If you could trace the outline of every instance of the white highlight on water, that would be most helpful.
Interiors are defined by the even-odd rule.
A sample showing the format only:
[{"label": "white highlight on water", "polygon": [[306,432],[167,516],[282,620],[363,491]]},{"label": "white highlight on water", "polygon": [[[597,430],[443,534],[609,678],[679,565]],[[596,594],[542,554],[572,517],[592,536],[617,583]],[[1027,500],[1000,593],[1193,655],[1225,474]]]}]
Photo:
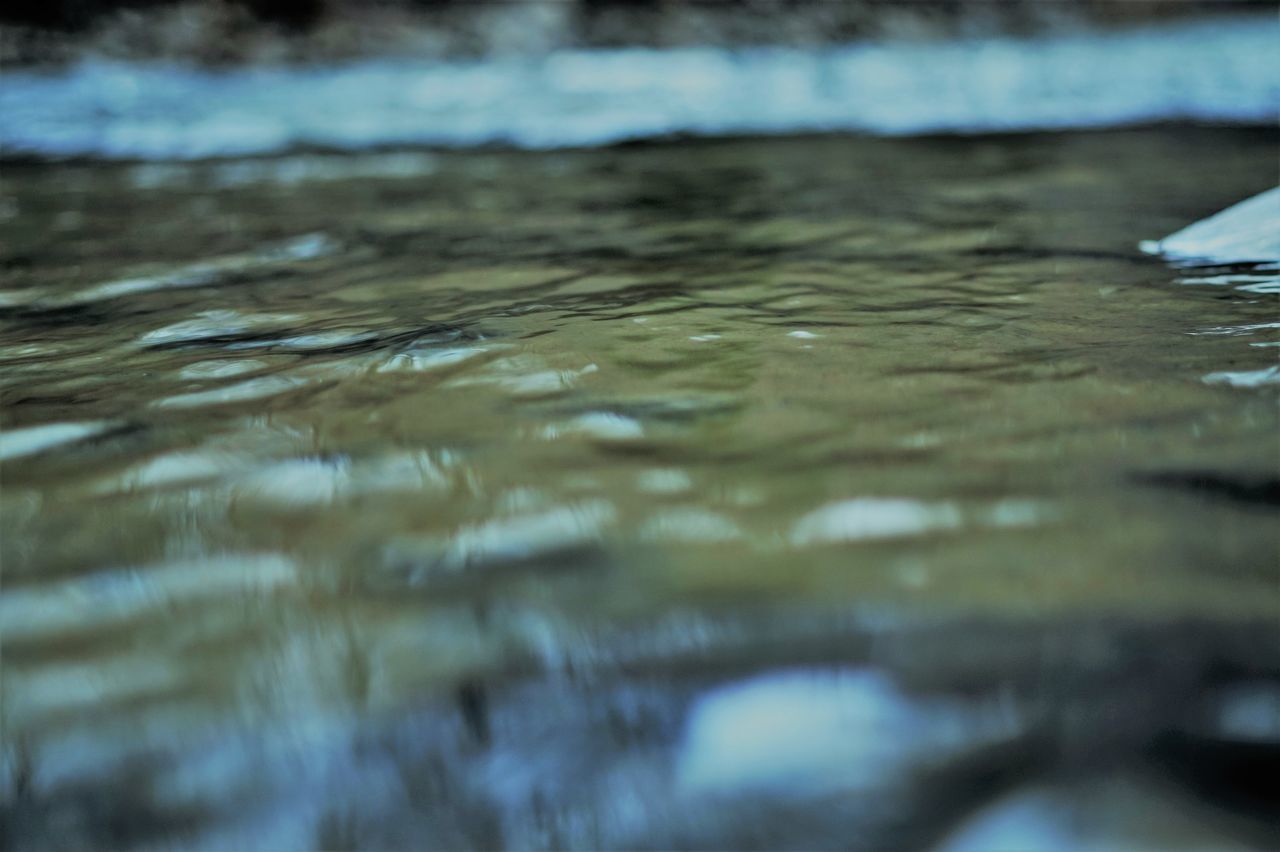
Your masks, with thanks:
[{"label": "white highlight on water", "polygon": [[959,528],[962,524],[963,518],[958,508],[946,503],[928,503],[904,498],[856,498],[828,504],[806,515],[796,522],[790,536],[792,543],[799,546],[823,543],[917,535],[936,530]]},{"label": "white highlight on water", "polygon": [[[1172,260],[1224,264],[1280,261],[1280,187],[1275,187],[1195,223],[1157,242],[1143,243],[1143,249],[1152,253],[1159,253]],[[1252,280],[1252,276],[1226,274],[1188,279],[1185,283],[1242,285],[1239,289],[1262,293],[1279,292],[1275,287],[1275,276],[1259,276],[1270,280]]]},{"label": "white highlight on water", "polygon": [[1201,380],[1208,384],[1226,384],[1234,387],[1249,388],[1280,384],[1280,366],[1271,366],[1262,369],[1242,371],[1224,371],[1207,374]]},{"label": "white highlight on water", "polygon": [[438,567],[455,572],[470,565],[509,562],[549,555],[578,548],[599,540],[607,527],[616,520],[616,512],[612,505],[602,500],[590,500],[574,504],[555,507],[539,513],[491,520],[480,524],[461,528],[451,537],[437,562]]},{"label": "white highlight on water", "polygon": [[275,588],[295,581],[295,567],[290,559],[275,553],[225,555],[132,568],[110,569],[55,583],[7,590],[0,600],[0,637],[7,640],[54,636],[72,629],[82,629],[135,617],[140,613],[176,603]]},{"label": "white highlight on water", "polygon": [[816,670],[794,669],[767,673],[712,690],[695,701],[685,730],[676,767],[677,783],[688,793],[767,792],[789,796],[882,783],[886,776],[903,771],[923,758],[938,759],[949,752],[1013,735],[1021,723],[1008,708],[920,702],[911,699],[883,674],[872,670]]},{"label": "white highlight on water", "polygon": [[1038,501],[1009,498],[989,505],[962,510],[959,505],[948,502],[927,502],[905,498],[858,497],[829,503],[799,518],[791,529],[789,539],[792,544],[800,547],[813,545],[906,537],[959,529],[965,527],[1002,529],[1033,526],[1056,517],[1055,509]]},{"label": "white highlight on water", "polygon": [[56,447],[73,443],[101,434],[113,428],[119,424],[106,421],[72,422],[48,424],[4,431],[0,435],[0,460],[7,460],[40,453]]},{"label": "white highlight on water", "polygon": [[[80,305],[165,290],[210,286],[241,275],[257,273],[284,264],[321,258],[339,251],[341,247],[336,241],[322,233],[310,233],[264,247],[252,253],[221,256],[175,267],[163,272],[107,281],[65,294],[51,294],[37,288],[22,292],[22,297],[8,299],[9,306],[32,304],[48,307]],[[0,140],[6,129],[0,122]]]},{"label": "white highlight on water", "polygon": [[86,62],[66,70],[8,71],[0,91],[0,148],[7,153],[166,160],[271,153],[308,145],[355,151],[375,146],[508,144],[534,148],[592,145],[672,133],[718,134],[856,131],[891,134],[994,131],[1103,126],[1167,120],[1267,123],[1280,114],[1279,22],[1272,16],[1200,20],[1103,33],[1079,33],[1032,39],[992,38],[949,43],[857,45],[824,50],[699,48],[563,51],[542,57],[440,65],[410,60],[374,60],[334,67],[261,67],[215,72],[174,65]]},{"label": "white highlight on water", "polygon": [[731,685],[708,694],[695,705],[686,730],[677,773],[681,787],[694,792],[756,788],[786,790],[827,786],[837,779],[882,770],[920,725],[915,712],[883,675],[872,672],[823,673],[787,670]]}]

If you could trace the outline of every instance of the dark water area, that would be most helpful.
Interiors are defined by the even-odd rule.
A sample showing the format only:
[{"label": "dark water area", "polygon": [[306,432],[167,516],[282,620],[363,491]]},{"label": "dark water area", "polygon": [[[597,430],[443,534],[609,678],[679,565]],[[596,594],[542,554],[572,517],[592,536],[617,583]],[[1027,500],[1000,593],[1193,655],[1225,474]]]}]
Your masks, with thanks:
[{"label": "dark water area", "polygon": [[1174,268],[1136,248],[1275,183],[1274,129],[1165,127],[1105,132],[889,139],[842,136],[672,141],[554,152],[390,150],[171,163],[7,162],[0,190],[0,513],[4,845],[11,848],[813,848],[1069,849],[1272,848],[1280,842],[1269,778],[1280,768],[1280,457],[1275,266]]}]

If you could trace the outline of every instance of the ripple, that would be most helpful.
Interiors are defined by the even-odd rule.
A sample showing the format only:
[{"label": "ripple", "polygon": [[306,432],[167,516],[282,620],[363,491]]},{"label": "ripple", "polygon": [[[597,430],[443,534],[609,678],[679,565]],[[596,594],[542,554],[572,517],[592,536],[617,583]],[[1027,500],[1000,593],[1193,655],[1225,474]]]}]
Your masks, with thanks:
[{"label": "ripple", "polygon": [[50,306],[64,306],[79,305],[157,291],[205,286],[217,283],[229,276],[276,266],[285,263],[315,259],[336,253],[341,247],[337,242],[324,233],[310,233],[262,248],[255,252],[225,256],[182,266],[160,273],[104,282],[64,296],[47,296],[39,301]]},{"label": "ripple", "polygon": [[702,543],[706,544],[733,541],[742,538],[743,532],[734,521],[720,514],[693,506],[688,506],[662,511],[652,516],[640,527],[640,536],[645,539],[689,543]]},{"label": "ripple", "polygon": [[629,441],[644,437],[644,427],[639,421],[629,417],[608,412],[589,412],[565,424],[548,426],[542,431],[545,438],[555,438],[567,435],[582,435],[606,442]]},{"label": "ripple", "polygon": [[183,451],[158,456],[119,475],[98,483],[92,490],[99,493],[141,490],[191,484],[219,478],[251,463],[249,458],[237,454],[206,451]]},{"label": "ripple", "polygon": [[605,501],[597,500],[557,508],[536,514],[496,520],[460,530],[451,540],[445,560],[447,564],[460,566],[481,562],[520,560],[576,547],[599,539],[605,527],[615,519],[615,509]]},{"label": "ripple", "polygon": [[1258,323],[1212,327],[1189,333],[1195,336],[1207,335],[1211,336],[1222,335],[1238,336],[1243,335],[1251,335],[1256,332],[1273,329],[1280,329],[1280,322]]},{"label": "ripple", "polygon": [[361,329],[359,330],[333,330],[299,335],[263,342],[259,345],[269,346],[289,351],[309,352],[322,351],[332,351],[376,340],[381,336],[377,332]]},{"label": "ripple", "polygon": [[[540,156],[504,152],[434,153],[450,166],[422,185],[255,189],[222,197],[242,239],[291,223],[332,223],[362,242],[352,261],[235,280],[236,287],[164,293],[46,316],[14,310],[3,319],[1,407],[14,424],[104,423],[135,410],[144,429],[70,438],[41,463],[2,465],[5,677],[34,755],[33,821],[53,813],[73,844],[113,820],[180,820],[193,802],[200,823],[138,841],[237,848],[264,836],[241,826],[297,816],[298,846],[319,845],[318,813],[355,814],[368,847],[396,846],[437,818],[498,835],[430,835],[442,846],[739,847],[771,825],[779,848],[855,837],[876,848],[927,846],[870,830],[813,830],[827,815],[856,829],[892,811],[931,832],[945,819],[932,811],[991,755],[954,755],[939,718],[912,688],[937,688],[968,704],[1006,696],[1055,742],[1025,758],[1047,772],[1102,737],[1109,760],[1129,761],[1179,708],[1163,696],[1196,690],[1201,624],[1270,623],[1275,480],[1252,464],[1275,447],[1269,397],[1199,384],[1209,370],[1247,371],[1274,364],[1272,306],[1224,287],[1150,287],[1179,275],[1238,275],[1237,268],[1163,272],[1114,250],[1115,235],[1150,211],[1151,190],[1169,170],[1240,142],[1222,185],[1245,186],[1270,152],[1256,131],[1168,128],[1115,134],[902,142],[833,138],[652,146]],[[199,248],[229,239],[224,216],[196,217],[217,162],[196,165],[189,189],[146,196],[120,220],[123,165],[29,166],[19,182],[52,198],[84,198],[83,221],[56,253],[34,219],[6,260],[19,282],[59,289],[119,258],[145,257],[164,234]],[[1205,656],[1256,672],[1274,638],[1260,625]],[[1118,620],[1116,633],[1061,627],[1061,612]],[[990,254],[944,243],[952,230],[989,234]],[[906,669],[898,683],[862,679],[853,664]],[[795,791],[818,793],[784,819],[766,810]],[[928,640],[907,623],[937,618],[962,622]],[[348,744],[355,764],[387,769],[375,787],[345,767]],[[1234,734],[1267,733],[1245,701]],[[905,196],[867,191],[867,178],[911,185]],[[983,722],[962,722],[956,740],[980,741]],[[1047,383],[1078,368],[1094,369],[1081,382]],[[770,794],[720,805],[738,789]],[[16,775],[0,752],[0,789]],[[1133,636],[1170,616],[1149,642]],[[1189,189],[1186,210],[1214,192]],[[678,817],[695,831],[661,834]]]},{"label": "ripple", "polygon": [[361,495],[401,492],[442,492],[453,483],[456,460],[452,454],[420,451],[386,455],[370,459],[352,460],[344,457],[326,458],[290,459],[266,465],[237,482],[234,492],[237,498],[286,507],[302,507],[326,504]]},{"label": "ripple", "polygon": [[89,421],[46,424],[0,432],[0,460],[8,460],[41,453],[55,448],[72,444],[103,434],[119,427],[120,423],[109,421]]},{"label": "ripple", "polygon": [[515,397],[533,398],[555,396],[573,388],[581,377],[597,372],[599,368],[593,363],[579,369],[568,369],[558,370],[544,369],[541,363],[531,357],[513,357],[501,359],[490,364],[487,374],[471,375],[452,379],[446,387],[462,387],[478,385],[495,385]]},{"label": "ripple", "polygon": [[1273,365],[1265,368],[1256,370],[1215,372],[1203,376],[1202,381],[1208,384],[1225,384],[1233,387],[1244,388],[1253,388],[1276,384],[1280,384],[1280,366]]},{"label": "ripple", "polygon": [[470,569],[520,563],[574,551],[597,544],[617,516],[612,505],[602,500],[589,500],[571,505],[560,506],[534,513],[494,519],[476,525],[463,527],[446,539],[431,537],[401,540],[390,545],[386,556],[392,564],[409,564],[414,582],[428,584]]},{"label": "ripple", "polygon": [[180,344],[215,340],[231,337],[238,337],[259,329],[284,327],[301,322],[303,318],[296,314],[274,313],[248,314],[232,309],[211,309],[199,312],[194,318],[150,331],[138,338],[138,344],[150,347],[164,347]]},{"label": "ripple", "polygon": [[805,515],[795,523],[790,534],[790,541],[796,546],[865,540],[889,539],[960,529],[967,526],[1000,529],[1032,526],[1054,518],[1056,514],[1053,508],[1037,501],[1014,499],[1002,500],[988,506],[962,510],[960,506],[947,502],[927,502],[902,498],[856,498],[832,503]]},{"label": "ripple", "polygon": [[43,667],[38,670],[11,674],[9,684],[10,701],[6,702],[10,723],[27,724],[49,714],[66,712],[70,708],[100,708],[141,699],[173,689],[186,679],[186,673],[176,661],[165,659],[158,654],[141,653],[107,659],[98,659],[83,663],[67,663]]},{"label": "ripple", "polygon": [[294,563],[279,554],[245,554],[203,558],[142,567],[98,572],[72,580],[33,587],[7,588],[0,600],[0,635],[7,641],[25,640],[97,628],[177,603],[256,590],[260,591],[293,583],[296,579]]},{"label": "ripple", "polygon": [[[1185,285],[1204,286],[1229,286],[1240,292],[1262,295],[1271,295],[1280,294],[1280,268],[1273,264],[1251,264],[1242,269],[1235,267],[1235,271],[1224,273],[1209,273],[1183,276],[1178,279],[1178,283]],[[1275,225],[1280,230],[1280,220]]]},{"label": "ripple", "polygon": [[349,462],[344,459],[325,460],[319,459],[296,459],[269,465],[248,477],[237,487],[237,495],[283,505],[302,506],[332,502],[349,480]]},{"label": "ripple", "polygon": [[189,364],[177,372],[180,378],[188,380],[218,380],[237,376],[265,369],[271,366],[263,361],[251,359],[212,359]]},{"label": "ripple", "polygon": [[916,535],[931,531],[956,529],[962,525],[962,515],[957,507],[946,503],[928,503],[907,499],[856,498],[830,504],[814,511],[798,520],[791,531],[790,540],[797,545],[888,538]]},{"label": "ripple", "polygon": [[263,399],[279,395],[299,388],[309,383],[306,379],[286,376],[267,376],[219,388],[165,397],[151,403],[151,407],[180,409],[229,404]]},{"label": "ripple", "polygon": [[425,372],[441,369],[465,362],[492,351],[495,347],[460,347],[446,349],[404,352],[391,356],[387,361],[377,367],[377,372],[396,372],[400,371]]}]

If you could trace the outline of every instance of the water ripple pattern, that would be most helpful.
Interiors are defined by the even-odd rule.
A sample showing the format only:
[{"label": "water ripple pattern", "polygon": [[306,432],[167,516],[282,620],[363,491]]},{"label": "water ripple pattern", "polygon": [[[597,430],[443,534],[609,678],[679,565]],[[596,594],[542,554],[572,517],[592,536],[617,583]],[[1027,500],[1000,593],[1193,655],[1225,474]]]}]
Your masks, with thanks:
[{"label": "water ripple pattern", "polygon": [[[1135,246],[1261,190],[1274,175],[1274,129],[1182,126],[1087,133],[891,138],[848,136],[707,140],[564,151],[434,150],[428,168],[379,153],[263,156],[228,180],[230,163],[15,162],[4,167],[0,299],[1,822],[18,849],[680,848],[936,848],[969,817],[968,848],[1163,848],[1171,835],[1197,848],[1232,848],[1229,825],[1162,797],[1169,772],[1116,783],[1116,767],[1148,769],[1152,746],[1197,736],[1194,754],[1274,756],[1280,723],[1276,297],[1267,266],[1174,267]],[[1131,822],[1090,835],[1096,815],[1146,813],[1164,835]],[[1025,819],[1086,794],[1124,804]]]}]

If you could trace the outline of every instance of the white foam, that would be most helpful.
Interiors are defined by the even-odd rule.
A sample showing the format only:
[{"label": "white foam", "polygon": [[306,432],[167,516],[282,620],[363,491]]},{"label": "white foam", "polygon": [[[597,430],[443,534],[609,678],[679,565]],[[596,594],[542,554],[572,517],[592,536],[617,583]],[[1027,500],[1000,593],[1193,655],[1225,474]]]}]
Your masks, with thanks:
[{"label": "white foam", "polygon": [[695,48],[562,51],[543,58],[440,64],[409,60],[377,60],[330,67],[281,67],[212,72],[167,64],[131,64],[91,61],[61,71],[8,71],[0,91],[0,147],[9,153],[154,159],[183,159],[268,153],[310,145],[352,150],[391,145],[468,145],[499,143],[535,148],[591,145],[671,133],[718,134],[852,131],[897,134],[1092,127],[1155,121],[1271,122],[1280,112],[1276,46],[1280,28],[1273,15],[1200,20],[1103,33],[1077,33],[1032,39],[997,38],[946,43],[855,45],[824,50]]}]

